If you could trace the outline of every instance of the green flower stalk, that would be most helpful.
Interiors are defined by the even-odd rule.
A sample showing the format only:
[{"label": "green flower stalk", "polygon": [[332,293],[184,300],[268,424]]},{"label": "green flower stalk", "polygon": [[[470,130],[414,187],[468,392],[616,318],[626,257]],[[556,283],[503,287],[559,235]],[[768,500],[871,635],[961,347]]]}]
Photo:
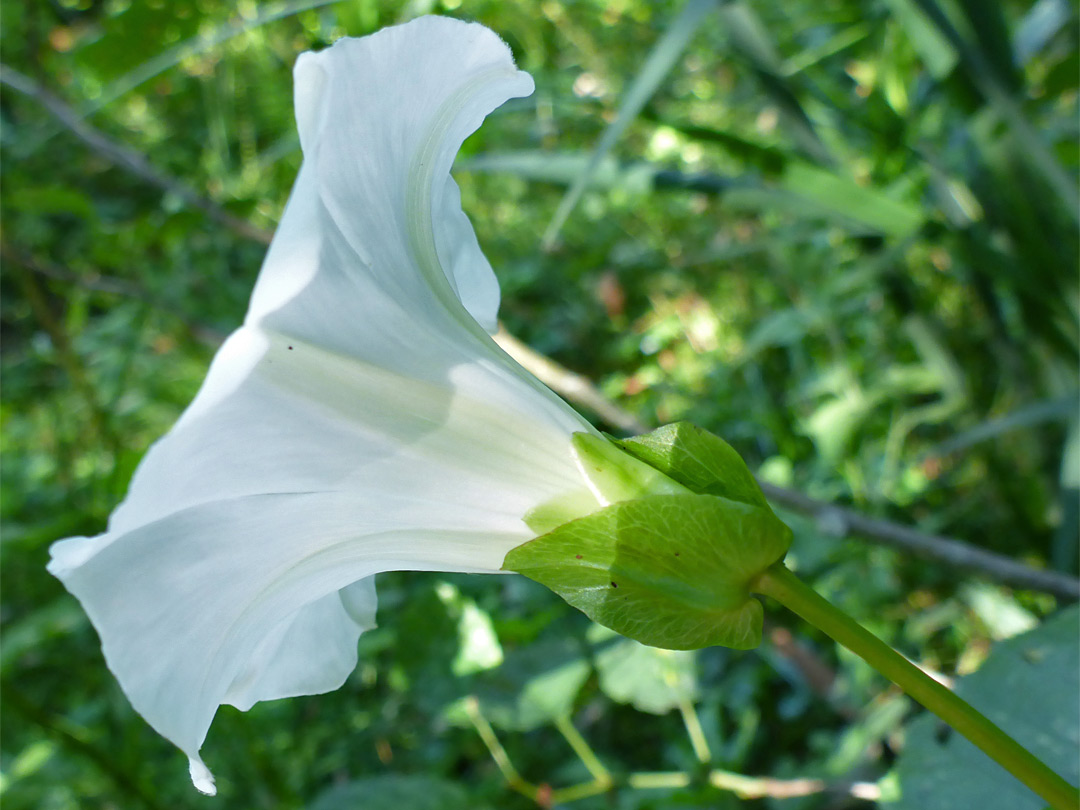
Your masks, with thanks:
[{"label": "green flower stalk", "polygon": [[985,717],[801,582],[782,562],[791,542],[791,531],[772,512],[751,473],[736,452],[720,438],[682,422],[617,443],[579,434],[573,443],[580,463],[604,508],[568,522],[509,552],[503,565],[548,586],[595,621],[643,643],[671,649],[693,649],[716,644],[746,650],[761,642],[762,608],[754,593],[776,600],[856,654],[988,754],[1056,810],[1076,810],[1079,792]]},{"label": "green flower stalk", "polygon": [[780,562],[761,573],[752,586],[753,591],[773,598],[858,656],[986,753],[1057,810],[1075,810],[1080,802],[1080,793],[968,703],[928,675],[811,589]]}]

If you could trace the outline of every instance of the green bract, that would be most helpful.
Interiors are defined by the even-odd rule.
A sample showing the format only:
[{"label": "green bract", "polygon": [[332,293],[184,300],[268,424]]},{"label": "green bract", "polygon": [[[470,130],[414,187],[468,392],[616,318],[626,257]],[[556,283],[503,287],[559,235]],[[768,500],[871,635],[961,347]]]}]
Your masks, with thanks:
[{"label": "green bract", "polygon": [[[695,649],[716,644],[745,650],[760,644],[762,607],[750,592],[753,581],[768,567],[783,558],[791,542],[791,530],[775,517],[742,460],[727,444],[690,425],[675,425],[619,444],[660,471],[661,494],[645,492],[570,521],[509,552],[503,565],[547,586],[597,622],[647,645],[671,649]],[[671,480],[691,490],[672,495]],[[590,459],[610,455],[590,446]],[[615,459],[619,452],[614,443],[606,445]]]},{"label": "green bract", "polygon": [[738,453],[722,439],[688,422],[681,422],[667,425],[649,433],[616,442],[627,452],[665,474],[692,491],[703,494],[718,495],[741,503],[770,508],[755,479]]}]

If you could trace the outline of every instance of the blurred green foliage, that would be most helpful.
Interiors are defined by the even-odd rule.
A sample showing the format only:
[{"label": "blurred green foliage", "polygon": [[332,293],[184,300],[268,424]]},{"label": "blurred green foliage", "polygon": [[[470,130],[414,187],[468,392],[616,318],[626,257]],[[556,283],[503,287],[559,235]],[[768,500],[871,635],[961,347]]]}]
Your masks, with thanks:
[{"label": "blurred green foliage", "polygon": [[[301,160],[292,119],[290,70],[297,53],[430,11],[482,21],[501,34],[538,84],[535,96],[506,105],[465,145],[457,174],[466,208],[504,287],[503,319],[514,334],[597,383],[647,423],[687,419],[725,436],[766,479],[1065,571],[1076,572],[1080,445],[1078,414],[1077,15],[1067,0],[991,3],[951,0],[729,2],[681,17],[683,3],[609,0],[226,3],[110,0],[8,1],[1,9],[3,63],[61,99],[84,122],[181,183],[166,191],[78,137],[7,72],[0,98],[2,129],[2,542],[0,794],[6,808],[202,808],[177,752],[136,717],[104,666],[95,634],[77,605],[44,570],[50,541],[100,531],[146,446],[168,428],[197,389],[218,339],[239,324],[265,248],[236,222],[272,229]],[[535,807],[508,789],[476,730],[474,709],[491,724],[524,779],[559,786],[590,779],[589,767],[560,732],[569,717],[618,782],[628,771],[699,771],[702,738],[715,766],[750,775],[877,781],[902,749],[913,708],[860,663],[776,613],[757,652],[712,649],[673,658],[603,636],[546,590],[521,578],[389,574],[380,580],[380,628],[361,638],[361,665],[339,693],[219,712],[205,749],[227,807]],[[950,674],[976,671],[995,642],[1034,626],[1058,607],[1051,596],[1006,590],[788,516],[797,532],[792,559],[818,589],[918,662]],[[627,789],[574,804],[586,808],[724,807],[739,803],[694,777],[683,787]],[[571,182],[584,175],[582,194],[547,252],[538,246]],[[829,793],[784,803],[814,808],[845,802]],[[182,185],[219,207],[214,216],[192,205]],[[590,156],[615,121],[607,154]],[[690,36],[664,35],[692,16]]]}]

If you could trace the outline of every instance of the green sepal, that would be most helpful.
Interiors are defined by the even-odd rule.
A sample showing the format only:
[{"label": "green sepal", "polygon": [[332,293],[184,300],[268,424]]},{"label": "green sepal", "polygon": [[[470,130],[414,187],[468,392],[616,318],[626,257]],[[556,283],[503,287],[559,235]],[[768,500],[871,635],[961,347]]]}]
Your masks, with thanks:
[{"label": "green sepal", "polygon": [[749,591],[754,580],[768,567],[783,558],[791,542],[791,532],[770,510],[712,495],[681,494],[648,496],[614,504],[563,525],[508,552],[502,569],[516,571],[546,586],[596,622],[647,645],[670,649],[696,649],[716,644],[745,650],[760,644],[763,608]]},{"label": "green sepal", "polygon": [[610,436],[603,437],[583,432],[572,434],[571,448],[576,462],[589,487],[561,494],[535,507],[525,514],[522,521],[538,535],[546,533],[569,521],[585,516],[608,504],[650,495],[686,493],[690,491],[654,467],[622,449],[618,441]]},{"label": "green sepal", "polygon": [[542,535],[568,522],[596,511],[600,506],[595,496],[590,490],[584,489],[557,496],[529,510],[523,517],[523,521],[536,535]]},{"label": "green sepal", "polygon": [[629,500],[648,495],[685,493],[689,490],[654,465],[623,449],[620,442],[583,432],[576,432],[571,437],[572,450],[581,471],[587,478],[593,490],[606,504]]},{"label": "green sepal", "polygon": [[769,509],[769,505],[755,479],[740,455],[722,439],[688,422],[680,422],[667,425],[651,432],[616,442],[625,451],[696,493],[716,495],[738,502]]}]

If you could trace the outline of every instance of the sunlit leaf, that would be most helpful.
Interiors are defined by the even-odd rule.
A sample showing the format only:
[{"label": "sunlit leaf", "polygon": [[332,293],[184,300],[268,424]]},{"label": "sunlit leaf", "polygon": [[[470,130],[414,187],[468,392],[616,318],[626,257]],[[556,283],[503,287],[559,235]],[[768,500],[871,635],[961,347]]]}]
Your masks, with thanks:
[{"label": "sunlit leaf", "polygon": [[698,696],[696,658],[693,651],[666,650],[647,646],[628,639],[621,639],[601,649],[596,656],[596,665],[599,675],[601,690],[613,700],[633,705],[638,710],[653,714],[664,714],[676,708],[682,703],[692,703]]}]

